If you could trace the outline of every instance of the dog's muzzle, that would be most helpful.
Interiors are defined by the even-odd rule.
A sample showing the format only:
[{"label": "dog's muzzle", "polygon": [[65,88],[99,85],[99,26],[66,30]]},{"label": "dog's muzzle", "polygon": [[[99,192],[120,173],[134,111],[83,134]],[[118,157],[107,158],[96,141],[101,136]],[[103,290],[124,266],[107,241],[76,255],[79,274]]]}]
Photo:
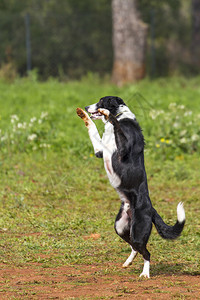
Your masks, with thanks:
[{"label": "dog's muzzle", "polygon": [[92,104],[94,105],[86,106],[85,109],[86,111],[91,114],[90,118],[94,120],[96,119],[100,119],[102,118],[102,114],[98,112],[97,106],[96,104]]}]

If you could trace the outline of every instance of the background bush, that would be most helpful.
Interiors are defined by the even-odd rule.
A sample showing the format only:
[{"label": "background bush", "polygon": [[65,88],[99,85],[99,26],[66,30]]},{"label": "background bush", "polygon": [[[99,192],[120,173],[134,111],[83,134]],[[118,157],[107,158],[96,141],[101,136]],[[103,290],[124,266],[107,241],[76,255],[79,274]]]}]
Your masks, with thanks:
[{"label": "background bush", "polygon": [[[112,29],[111,0],[103,0],[95,1],[87,0],[83,1],[61,0],[58,2],[54,0],[48,1],[42,1],[38,0],[32,1],[20,0],[22,1],[0,0],[0,59],[0,65],[7,77],[13,78],[13,72],[8,72],[9,67],[12,63],[12,67],[20,75],[25,75],[27,70],[26,55],[26,33],[25,18],[28,14],[30,18],[30,29],[32,69],[37,69],[40,79],[46,79],[52,76],[65,80],[76,78],[80,78],[90,72],[95,72],[103,76],[111,73],[113,60],[112,41]],[[144,22],[149,26],[147,44],[146,69],[149,76],[154,77],[178,74],[189,75],[198,73],[198,67],[192,63],[192,56],[191,47],[193,35],[191,5],[191,1],[183,0],[166,1],[140,0],[138,9]]]}]

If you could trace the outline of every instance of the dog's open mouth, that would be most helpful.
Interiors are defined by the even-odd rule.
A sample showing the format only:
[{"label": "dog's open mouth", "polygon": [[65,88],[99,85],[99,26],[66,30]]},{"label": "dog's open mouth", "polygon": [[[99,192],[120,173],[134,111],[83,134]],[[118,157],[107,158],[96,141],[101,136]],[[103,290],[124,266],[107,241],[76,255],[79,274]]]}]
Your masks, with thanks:
[{"label": "dog's open mouth", "polygon": [[102,117],[101,113],[97,112],[94,112],[90,114],[90,118],[93,119],[97,119],[101,117]]}]

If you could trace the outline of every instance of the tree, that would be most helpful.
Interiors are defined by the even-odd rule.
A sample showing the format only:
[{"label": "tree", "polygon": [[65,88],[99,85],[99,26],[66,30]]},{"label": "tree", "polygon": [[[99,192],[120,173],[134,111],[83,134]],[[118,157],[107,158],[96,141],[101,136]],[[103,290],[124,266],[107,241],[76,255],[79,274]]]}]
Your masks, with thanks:
[{"label": "tree", "polygon": [[113,81],[117,84],[121,85],[127,82],[133,82],[142,79],[145,75],[145,57],[146,51],[147,29],[147,25],[140,20],[138,12],[136,5],[136,0],[112,0],[112,8],[113,30],[113,46],[114,58],[112,76]]},{"label": "tree", "polygon": [[195,67],[198,71],[199,73],[200,65],[200,0],[192,0],[192,60]]}]

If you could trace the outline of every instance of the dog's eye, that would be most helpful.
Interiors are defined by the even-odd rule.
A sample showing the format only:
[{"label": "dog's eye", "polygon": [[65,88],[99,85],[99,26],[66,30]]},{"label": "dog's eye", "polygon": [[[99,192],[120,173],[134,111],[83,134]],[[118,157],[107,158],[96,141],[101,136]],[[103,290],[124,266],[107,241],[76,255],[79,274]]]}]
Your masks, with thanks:
[{"label": "dog's eye", "polygon": [[100,100],[99,103],[99,107],[103,107],[103,100]]}]

